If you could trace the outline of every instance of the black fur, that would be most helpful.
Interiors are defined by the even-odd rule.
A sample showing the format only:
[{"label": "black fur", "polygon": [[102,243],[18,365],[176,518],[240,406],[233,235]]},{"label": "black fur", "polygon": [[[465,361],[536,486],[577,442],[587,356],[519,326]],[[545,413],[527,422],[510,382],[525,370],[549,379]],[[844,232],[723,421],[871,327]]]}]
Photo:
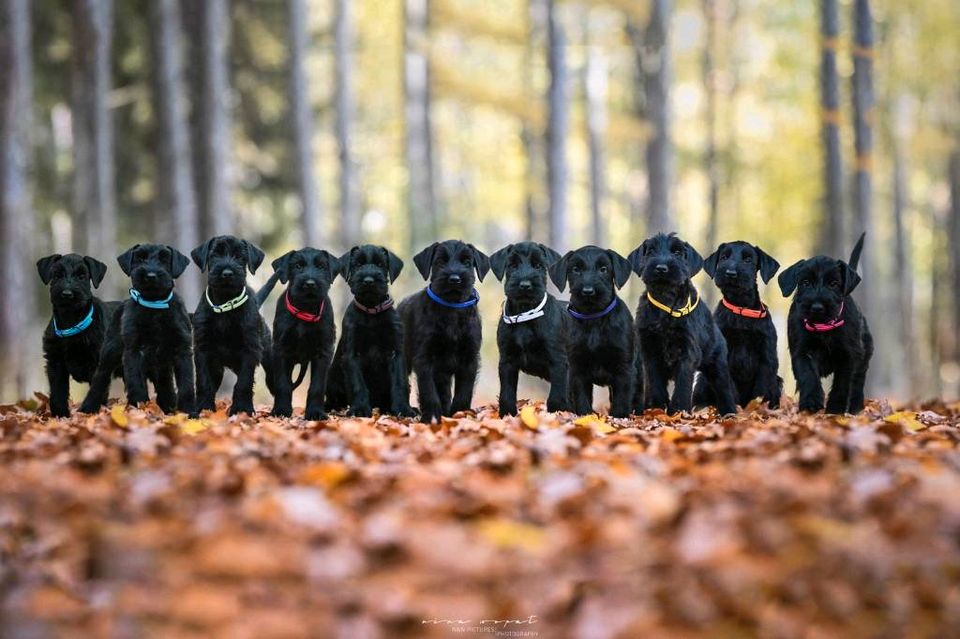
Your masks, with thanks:
[{"label": "black fur", "polygon": [[[662,408],[674,412],[691,412],[695,372],[700,371],[715,391],[717,410],[723,414],[734,413],[736,409],[728,367],[726,343],[705,304],[699,304],[687,315],[676,317],[654,306],[645,294],[640,297],[636,314],[636,332],[638,340],[637,373],[642,376],[642,393],[637,393],[636,409]],[[648,239],[629,255],[630,264],[646,285],[646,291],[660,303],[674,309],[682,308],[690,301],[697,300],[699,295],[690,280],[702,267],[702,258],[693,247],[675,235],[658,234]],[[669,396],[668,383],[674,381],[673,396]]]},{"label": "black fur", "polygon": [[613,251],[592,246],[585,246],[565,255],[549,269],[550,277],[562,292],[569,282],[571,294],[569,307],[582,314],[595,314],[603,311],[616,299],[616,305],[611,312],[597,319],[570,319],[567,343],[569,404],[570,409],[579,414],[592,413],[593,385],[609,386],[611,399],[610,416],[625,417],[630,414],[635,381],[634,357],[635,353],[631,314],[627,306],[617,295],[617,290],[626,283],[630,275],[630,266],[625,258]]},{"label": "black fur", "polygon": [[[102,347],[100,360],[89,390],[80,410],[87,413],[95,412],[106,403],[111,372],[122,365],[128,403],[134,406],[148,400],[147,381],[153,382],[158,406],[166,413],[175,409],[196,416],[191,321],[181,298],[174,292],[167,309],[144,308],[132,299],[126,300],[113,318]],[[190,264],[190,260],[173,247],[139,243],[117,258],[125,275],[130,276],[133,288],[139,291],[145,300],[164,300],[173,290],[174,282]]]},{"label": "black fur", "polygon": [[[865,379],[874,346],[867,322],[851,295],[861,279],[856,270],[864,239],[863,234],[852,252],[849,264],[841,260],[822,256],[799,261],[781,273],[778,281],[784,297],[794,294],[788,317],[788,339],[792,365],[800,396],[799,410],[815,412],[824,408],[824,393],[820,379],[833,373],[834,377],[829,396],[826,401],[826,412],[835,414],[858,413],[863,409]],[[811,332],[804,327],[804,319],[816,323],[828,322],[839,316],[845,324],[827,332]]]},{"label": "black fur", "polygon": [[[324,420],[327,416],[324,407],[327,378],[332,359],[336,334],[333,309],[328,294],[332,282],[340,271],[340,261],[328,252],[307,247],[288,253],[272,262],[275,274],[257,294],[258,301],[263,301],[276,281],[289,284],[277,303],[273,327],[273,368],[275,401],[272,412],[273,416],[288,417],[292,415],[292,392],[306,376],[306,366],[310,367],[311,377],[304,415],[307,420]],[[313,314],[323,311],[318,322],[299,320],[288,310],[286,302],[287,296],[296,309]],[[292,381],[292,373],[296,364],[300,364],[300,373],[297,382]]]},{"label": "black fur", "polygon": [[[476,305],[465,308],[450,308],[433,301],[424,290],[405,298],[398,308],[404,328],[404,357],[406,369],[416,374],[420,410],[423,422],[430,422],[443,416],[470,409],[479,365],[482,336],[481,321]],[[467,302],[472,297],[476,275],[481,281],[489,269],[489,258],[472,245],[458,240],[449,240],[432,244],[414,257],[414,264],[433,292],[448,303]]]},{"label": "black fur", "polygon": [[403,359],[403,330],[399,312],[393,306],[375,313],[359,308],[374,309],[390,300],[389,284],[395,281],[402,269],[404,263],[394,254],[381,246],[366,245],[353,248],[340,258],[342,272],[355,299],[344,312],[341,328],[342,332],[334,357],[327,388],[327,410],[340,410],[349,406],[351,415],[363,417],[371,416],[373,409],[401,416],[411,416],[415,414],[409,405],[409,388],[407,374]]},{"label": "black fur", "polygon": [[[246,270],[254,274],[264,259],[263,251],[252,244],[232,236],[218,236],[209,240],[192,251],[190,256],[200,269],[208,274],[207,288],[192,318],[194,333],[194,349],[198,410],[214,410],[216,393],[221,384],[225,367],[237,374],[229,414],[246,413],[253,416],[254,373],[258,365],[263,364],[268,387],[273,393],[272,358],[272,345],[270,331],[261,316],[254,292],[246,283]],[[208,299],[218,306],[237,297],[245,291],[249,297],[240,307],[224,312],[215,312]]]},{"label": "black fur", "polygon": [[[728,363],[738,405],[745,406],[755,398],[761,398],[771,408],[779,407],[783,383],[778,375],[777,334],[770,312],[760,318],[744,316],[729,309],[720,301],[714,312],[714,318],[727,344]],[[742,241],[722,243],[714,253],[704,260],[703,270],[713,279],[727,301],[740,309],[758,310],[764,309],[757,286],[757,275],[767,284],[779,268],[779,263],[758,247]],[[714,404],[716,395],[705,377],[701,376],[697,381],[694,392],[694,406]]]},{"label": "black fur", "polygon": [[517,390],[519,371],[548,380],[552,384],[546,405],[549,411],[566,410],[568,365],[566,346],[569,318],[565,306],[547,291],[548,268],[562,258],[559,254],[546,246],[531,241],[508,245],[490,256],[490,267],[497,279],[503,281],[506,295],[504,312],[512,316],[536,308],[546,296],[547,300],[541,317],[521,323],[507,324],[501,316],[497,331],[500,382],[499,411],[501,415],[516,415]]},{"label": "black fur", "polygon": [[[69,417],[69,378],[81,382],[90,382],[96,369],[107,328],[116,309],[120,306],[120,302],[103,302],[92,294],[91,285],[98,287],[107,270],[107,266],[93,258],[72,254],[62,255],[56,254],[40,259],[37,263],[38,272],[44,284],[48,285],[53,315],[43,334],[43,350],[50,393],[50,412],[53,417]],[[94,309],[92,322],[83,332],[59,338],[55,332],[55,326],[61,330],[76,326],[88,316],[91,305]],[[113,372],[119,377],[120,370]]]}]

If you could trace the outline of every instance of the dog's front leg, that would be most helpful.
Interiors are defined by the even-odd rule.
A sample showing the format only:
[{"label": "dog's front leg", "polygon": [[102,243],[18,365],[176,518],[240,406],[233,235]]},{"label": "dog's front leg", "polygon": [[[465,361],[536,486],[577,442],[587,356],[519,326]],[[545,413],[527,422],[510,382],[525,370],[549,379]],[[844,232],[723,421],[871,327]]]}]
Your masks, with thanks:
[{"label": "dog's front leg", "polygon": [[210,369],[210,358],[205,348],[202,350],[198,348],[195,352],[196,382],[197,406],[198,410],[215,410],[215,397],[217,389],[213,385]]},{"label": "dog's front leg", "polygon": [[674,389],[672,397],[669,403],[668,412],[671,413],[691,412],[692,406],[692,394],[695,369],[688,361],[681,361],[677,365],[674,377]]},{"label": "dog's front leg", "polygon": [[610,389],[610,397],[611,401],[610,416],[619,418],[626,417],[630,415],[633,402],[634,390],[634,378],[635,374],[632,360],[623,364],[618,370],[614,372]]},{"label": "dog's front leg", "polygon": [[70,415],[69,404],[69,374],[62,361],[48,361],[46,371],[49,384],[50,396],[50,412],[53,417],[67,417]]},{"label": "dog's front leg", "polygon": [[148,400],[148,396],[144,366],[144,354],[138,347],[128,347],[123,350],[123,377],[127,395],[128,404],[135,406]]},{"label": "dog's front leg", "polygon": [[667,409],[669,403],[668,380],[664,365],[657,357],[649,356],[643,362],[644,410],[654,408]]},{"label": "dog's front leg", "polygon": [[472,358],[471,360],[457,368],[455,375],[455,390],[453,399],[450,408],[450,413],[454,414],[461,411],[467,411],[471,410],[472,401],[475,383],[479,368],[479,364],[476,358]]},{"label": "dog's front leg", "polygon": [[148,376],[148,380],[153,382],[156,395],[156,403],[163,413],[173,413],[176,409],[176,391],[174,379],[174,373],[172,367],[163,367],[157,372],[156,377],[152,379]]},{"label": "dog's front leg", "polygon": [[586,415],[593,412],[592,400],[593,388],[592,382],[587,375],[575,370],[575,366],[571,366],[568,375],[569,383],[568,381],[571,407],[576,414],[581,415]]},{"label": "dog's front leg", "polygon": [[816,412],[822,409],[824,405],[824,394],[818,369],[811,357],[802,354],[792,356],[792,366],[800,397],[798,406],[800,411]]},{"label": "dog's front leg", "polygon": [[417,379],[418,397],[421,418],[424,423],[429,423],[440,418],[441,414],[441,406],[435,379],[435,371],[427,356],[414,360],[413,368]]},{"label": "dog's front leg", "polygon": [[237,370],[237,380],[234,387],[229,415],[234,415],[242,413],[253,416],[255,412],[253,400],[255,371],[259,362],[256,353],[247,351],[243,355]]},{"label": "dog's front leg", "polygon": [[838,364],[834,374],[832,385],[826,403],[826,412],[832,414],[843,414],[847,412],[848,408],[853,377],[853,365],[849,360]]},{"label": "dog's front leg", "polygon": [[551,412],[564,411],[568,409],[568,364],[565,357],[555,357],[550,363],[550,377],[551,385],[547,400],[547,410]]},{"label": "dog's front leg", "polygon": [[777,373],[777,361],[775,347],[771,345],[761,356],[761,361],[757,369],[753,390],[750,398],[760,397],[772,409],[778,408],[780,403],[781,383]]},{"label": "dog's front leg", "polygon": [[326,382],[332,358],[331,353],[325,353],[311,361],[311,380],[309,385],[305,411],[305,419],[313,421],[319,421],[327,419],[327,414],[324,409],[324,401],[326,389]]},{"label": "dog's front leg", "polygon": [[193,418],[197,415],[195,389],[194,365],[191,350],[183,347],[174,357],[174,375],[177,388],[177,407],[178,411],[186,413]]},{"label": "dog's front leg", "polygon": [[117,339],[109,339],[104,341],[97,367],[95,371],[87,394],[80,407],[79,411],[83,413],[96,413],[108,400],[109,387],[113,373],[121,364],[123,349],[121,341]]},{"label": "dog's front leg", "polygon": [[500,385],[499,402],[499,412],[501,416],[510,415],[515,415],[517,412],[517,389],[519,374],[519,367],[507,359],[502,357],[500,358],[498,369]]},{"label": "dog's front leg", "polygon": [[290,417],[292,414],[292,374],[295,363],[290,359],[280,354],[279,349],[275,349],[276,356],[272,366],[274,377],[274,383],[275,391],[273,408],[271,415],[278,417]]},{"label": "dog's front leg", "polygon": [[410,417],[415,416],[415,412],[411,407],[409,401],[410,390],[408,384],[408,377],[402,356],[402,352],[398,350],[394,353],[390,362],[391,396],[391,409],[394,415],[402,417]]},{"label": "dog's front leg", "polygon": [[368,417],[372,415],[372,408],[370,402],[369,390],[363,375],[362,368],[356,357],[355,342],[355,333],[349,322],[344,322],[343,331],[339,347],[343,355],[341,360],[342,372],[346,386],[349,409],[349,414],[358,417]]}]

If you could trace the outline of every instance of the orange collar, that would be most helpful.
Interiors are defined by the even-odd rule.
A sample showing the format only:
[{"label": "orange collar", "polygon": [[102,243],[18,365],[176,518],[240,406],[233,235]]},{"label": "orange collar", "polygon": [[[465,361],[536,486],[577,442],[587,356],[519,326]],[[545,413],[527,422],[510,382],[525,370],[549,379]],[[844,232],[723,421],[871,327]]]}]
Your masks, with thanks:
[{"label": "orange collar", "polygon": [[768,313],[767,308],[761,301],[760,304],[761,308],[758,310],[750,309],[734,305],[724,298],[722,300],[722,304],[733,313],[740,316],[755,319],[761,319],[767,317]]}]

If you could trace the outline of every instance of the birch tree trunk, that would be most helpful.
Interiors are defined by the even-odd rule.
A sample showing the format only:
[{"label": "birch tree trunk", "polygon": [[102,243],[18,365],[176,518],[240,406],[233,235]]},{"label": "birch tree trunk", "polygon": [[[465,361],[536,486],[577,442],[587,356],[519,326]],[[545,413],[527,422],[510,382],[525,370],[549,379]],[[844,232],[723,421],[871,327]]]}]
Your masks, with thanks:
[{"label": "birch tree trunk", "polygon": [[355,164],[352,154],[352,142],[351,138],[354,107],[353,75],[354,22],[352,0],[336,0],[336,8],[334,28],[335,95],[335,127],[338,150],[341,215],[340,236],[342,248],[346,250],[360,243],[362,234],[360,213],[358,203]]},{"label": "birch tree trunk", "polygon": [[605,200],[607,195],[606,172],[606,152],[605,143],[608,121],[607,103],[608,93],[608,65],[602,49],[595,40],[596,21],[591,21],[588,13],[585,22],[587,54],[584,76],[584,94],[586,105],[587,137],[588,141],[590,180],[591,242],[597,246],[606,246],[606,237],[604,215]]},{"label": "birch tree trunk", "polygon": [[566,57],[566,36],[558,14],[559,10],[556,0],[547,0],[547,21],[548,65],[550,76],[550,84],[548,93],[547,158],[547,171],[549,202],[549,239],[551,247],[563,254],[567,249],[566,243],[567,217],[566,201],[568,174],[566,144],[569,128],[568,72]]},{"label": "birch tree trunk", "polygon": [[843,179],[840,134],[839,85],[837,70],[837,52],[839,41],[839,17],[837,0],[820,0],[821,40],[820,88],[821,92],[821,134],[823,149],[824,192],[823,209],[824,221],[821,225],[823,234],[820,240],[820,252],[827,255],[840,257],[843,251],[845,234],[843,208]]},{"label": "birch tree trunk", "polygon": [[313,133],[314,129],[313,114],[305,68],[309,37],[308,13],[306,0],[288,0],[289,77],[290,95],[297,181],[301,203],[301,224],[305,245],[317,248],[322,242],[322,226],[320,198],[314,163],[313,148]]}]

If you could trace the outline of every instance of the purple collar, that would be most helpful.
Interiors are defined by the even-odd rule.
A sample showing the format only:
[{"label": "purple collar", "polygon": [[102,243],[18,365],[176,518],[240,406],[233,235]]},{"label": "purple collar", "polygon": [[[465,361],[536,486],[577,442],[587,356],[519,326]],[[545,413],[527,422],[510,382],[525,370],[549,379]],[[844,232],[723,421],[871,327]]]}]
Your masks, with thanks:
[{"label": "purple collar", "polygon": [[601,318],[611,313],[617,305],[619,301],[618,297],[614,296],[614,297],[610,304],[603,310],[599,312],[591,314],[583,314],[576,311],[571,306],[567,305],[567,310],[570,315],[576,319],[581,320],[592,320]]}]

